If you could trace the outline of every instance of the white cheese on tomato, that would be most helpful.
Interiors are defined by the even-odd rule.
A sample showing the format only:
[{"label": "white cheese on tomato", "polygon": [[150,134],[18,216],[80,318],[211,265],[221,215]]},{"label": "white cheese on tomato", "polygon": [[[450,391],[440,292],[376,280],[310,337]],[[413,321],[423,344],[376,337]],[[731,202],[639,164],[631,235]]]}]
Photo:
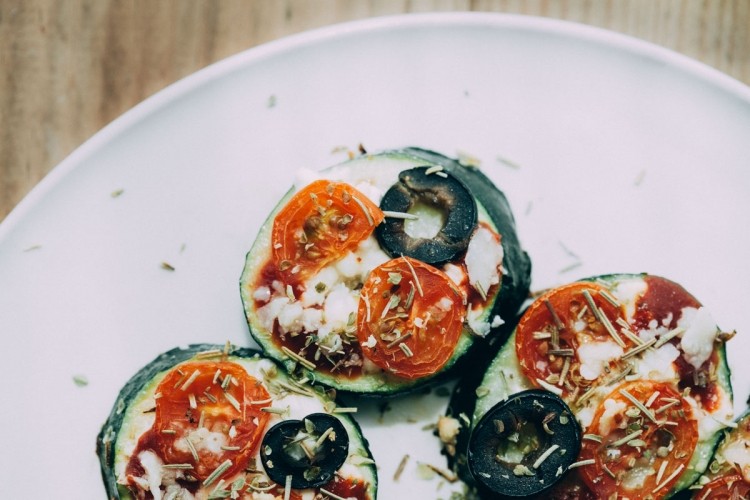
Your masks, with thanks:
[{"label": "white cheese on tomato", "polygon": [[227,445],[227,436],[222,432],[213,432],[204,427],[200,427],[192,432],[186,437],[175,441],[175,448],[186,453],[191,451],[189,446],[186,441],[188,438],[197,452],[206,451],[217,456],[223,452],[222,447]]},{"label": "white cheese on tomato", "polygon": [[600,417],[598,433],[604,436],[608,435],[616,426],[614,421],[614,417],[624,412],[627,407],[626,403],[613,399],[606,399],[603,403],[604,407],[604,411]]},{"label": "white cheese on tomato", "polygon": [[624,351],[618,344],[613,341],[592,341],[580,345],[577,349],[577,355],[580,362],[580,373],[582,377],[588,380],[595,380],[601,376],[605,368],[613,360],[618,359],[622,356]]}]

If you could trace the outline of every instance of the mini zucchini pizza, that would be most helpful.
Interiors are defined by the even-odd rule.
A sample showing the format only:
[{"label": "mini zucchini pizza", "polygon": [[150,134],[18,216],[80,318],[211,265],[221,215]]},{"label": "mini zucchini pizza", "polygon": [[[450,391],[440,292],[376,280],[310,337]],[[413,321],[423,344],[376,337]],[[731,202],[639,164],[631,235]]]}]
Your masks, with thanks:
[{"label": "mini zucchini pizza", "polygon": [[725,433],[716,451],[714,458],[704,476],[701,477],[699,483],[702,487],[696,491],[692,498],[699,500],[736,500],[750,498],[750,412],[746,412],[732,427],[730,431]]},{"label": "mini zucchini pizza", "polygon": [[322,392],[302,381],[289,378],[277,363],[250,349],[195,345],[164,353],[142,369],[124,386],[111,413],[97,438],[97,452],[109,499],[193,500],[227,498],[251,500],[342,498],[364,500],[375,500],[377,493],[377,474],[367,443],[355,421]]},{"label": "mini zucchini pizza", "polygon": [[267,355],[281,361],[290,372],[297,370],[321,384],[349,392],[370,395],[395,394],[437,380],[494,334],[504,321],[514,317],[528,293],[531,262],[518,243],[513,216],[505,196],[478,170],[424,149],[408,149],[361,156],[321,172],[303,172],[301,181],[283,198],[263,226],[247,256],[240,282],[242,300],[251,334]]},{"label": "mini zucchini pizza", "polygon": [[707,468],[723,428],[731,424],[733,408],[730,375],[725,353],[725,341],[732,336],[721,332],[707,309],[678,284],[657,275],[604,275],[551,289],[536,299],[523,314],[507,343],[501,347],[485,371],[461,381],[454,392],[447,415],[439,420],[438,431],[452,466],[463,480],[477,488],[483,498],[522,497],[539,498],[662,499],[691,486]]}]

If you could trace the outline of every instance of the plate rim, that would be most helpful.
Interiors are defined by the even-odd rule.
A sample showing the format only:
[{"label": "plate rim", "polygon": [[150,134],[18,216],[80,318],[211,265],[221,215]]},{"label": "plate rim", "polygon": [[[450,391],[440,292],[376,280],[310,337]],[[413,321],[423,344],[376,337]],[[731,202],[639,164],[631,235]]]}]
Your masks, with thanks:
[{"label": "plate rim", "polygon": [[451,11],[437,12],[394,14],[340,22],[289,35],[253,46],[214,62],[167,85],[136,104],[104,126],[83,142],[50,170],[16,205],[0,223],[0,247],[33,208],[67,175],[91,156],[141,121],[167,107],[172,103],[201,87],[267,58],[332,39],[413,27],[446,26],[486,26],[498,29],[520,29],[571,38],[660,61],[691,77],[709,84],[721,91],[750,105],[750,87],[739,80],[705,63],[667,47],[630,35],[575,21],[531,15],[499,12]]}]

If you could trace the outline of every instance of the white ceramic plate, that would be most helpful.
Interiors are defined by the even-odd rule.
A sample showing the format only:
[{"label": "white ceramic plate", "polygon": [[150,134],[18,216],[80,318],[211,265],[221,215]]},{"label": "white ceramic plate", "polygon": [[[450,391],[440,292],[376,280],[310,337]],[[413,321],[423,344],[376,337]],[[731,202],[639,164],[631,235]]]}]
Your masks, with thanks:
[{"label": "white ceramic plate", "polygon": [[[750,187],[750,89],[725,76],[671,52],[629,38],[573,24],[513,16],[464,13],[382,18],[328,28],[274,42],[216,64],[158,93],[104,129],[58,166],[0,226],[0,327],[2,347],[0,406],[0,475],[4,498],[25,498],[38,487],[57,498],[103,499],[104,492],[93,447],[96,435],[123,382],[159,353],[178,345],[199,342],[250,343],[237,288],[244,256],[267,213],[289,186],[298,167],[321,168],[346,158],[334,148],[362,144],[370,151],[416,144],[451,155],[465,151],[482,160],[482,168],[508,195],[517,215],[520,235],[534,262],[533,287],[538,289],[593,274],[648,271],[678,280],[708,306],[723,329],[740,331],[729,347],[738,410],[745,408],[750,372],[742,357],[750,348],[748,315]],[[395,402],[380,424],[376,404],[359,415],[380,468],[381,498],[447,498],[452,486],[417,475],[418,462],[444,466],[435,437],[421,429],[443,411],[446,398],[416,396]],[[404,454],[411,455],[399,482],[392,478]],[[84,388],[73,383],[77,375],[89,379]]]}]

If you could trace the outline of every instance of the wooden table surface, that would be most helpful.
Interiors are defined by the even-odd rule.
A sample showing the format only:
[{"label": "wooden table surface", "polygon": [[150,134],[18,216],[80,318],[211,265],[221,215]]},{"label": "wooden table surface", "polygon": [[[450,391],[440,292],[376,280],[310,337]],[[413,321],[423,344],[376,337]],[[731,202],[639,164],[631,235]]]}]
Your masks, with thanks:
[{"label": "wooden table surface", "polygon": [[425,11],[490,11],[526,14],[575,21],[628,34],[672,49],[703,62],[750,85],[750,0],[271,0],[0,0],[0,220],[59,162],[102,127],[145,98],[177,80],[213,62],[265,42],[321,26],[368,17]]}]

